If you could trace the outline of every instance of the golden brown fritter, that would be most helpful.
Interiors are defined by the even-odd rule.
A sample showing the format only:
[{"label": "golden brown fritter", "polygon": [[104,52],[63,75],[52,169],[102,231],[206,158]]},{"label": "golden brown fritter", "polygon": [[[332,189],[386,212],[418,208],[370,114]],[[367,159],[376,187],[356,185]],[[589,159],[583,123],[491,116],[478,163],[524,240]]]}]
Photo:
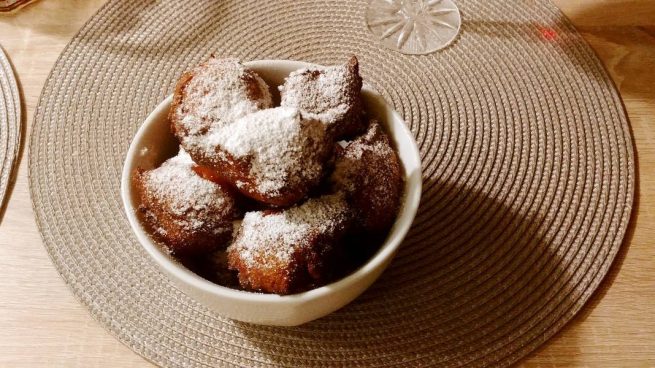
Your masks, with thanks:
[{"label": "golden brown fritter", "polygon": [[325,137],[325,130],[320,122],[302,119],[298,109],[277,107],[250,114],[232,123],[213,132],[206,141],[210,148],[205,150],[208,154],[199,155],[199,163],[213,169],[245,195],[261,202],[277,206],[287,206],[298,202],[314,187],[318,184],[323,174],[324,164],[330,154],[331,140]]},{"label": "golden brown fritter", "polygon": [[272,107],[272,100],[269,88],[262,78],[253,71],[243,66],[239,60],[231,58],[225,59],[212,58],[183,74],[176,85],[169,115],[172,131],[192,158],[196,161],[196,147],[186,141],[192,140],[192,143],[203,138],[210,130],[222,127],[250,113]]},{"label": "golden brown fritter", "polygon": [[185,151],[181,150],[178,155],[168,160],[159,167],[150,171],[138,170],[134,178],[140,200],[139,210],[154,236],[165,244],[171,252],[177,255],[191,255],[208,252],[223,246],[231,239],[232,229],[232,220],[238,216],[234,194],[224,187],[201,177],[193,169],[194,163]]},{"label": "golden brown fritter", "polygon": [[365,124],[362,120],[363,106],[361,97],[362,79],[359,74],[359,65],[356,57],[352,56],[346,64],[316,69],[304,69],[293,72],[287,77],[283,86],[279,87],[281,94],[281,106],[286,106],[299,108],[304,117],[320,121],[325,125],[329,134],[335,139],[339,139],[361,133],[365,128]]},{"label": "golden brown fritter", "polygon": [[347,144],[344,148],[337,153],[335,168],[330,180],[335,190],[345,192],[356,214],[356,227],[363,231],[371,233],[378,233],[388,230],[395,220],[397,215],[401,199],[403,187],[403,178],[400,163],[398,157],[382,127],[375,121],[371,121],[366,133]]},{"label": "golden brown fritter", "polygon": [[334,270],[334,264],[341,238],[346,232],[351,221],[351,213],[343,194],[334,194],[308,200],[302,205],[283,210],[273,211],[250,212],[246,214],[232,244],[228,248],[228,262],[230,269],[238,271],[239,284],[247,290],[281,294],[288,294],[310,289],[327,281]]}]

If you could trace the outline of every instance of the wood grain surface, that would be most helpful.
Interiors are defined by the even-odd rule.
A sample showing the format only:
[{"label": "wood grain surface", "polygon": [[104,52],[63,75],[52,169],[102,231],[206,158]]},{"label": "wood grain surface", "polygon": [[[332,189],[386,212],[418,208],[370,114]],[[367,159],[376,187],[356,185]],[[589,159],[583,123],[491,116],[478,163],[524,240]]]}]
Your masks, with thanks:
[{"label": "wood grain surface", "polygon": [[[638,162],[638,182],[635,212],[623,247],[608,277],[580,314],[559,334],[520,364],[527,367],[565,366],[570,367],[655,367],[655,0],[554,0],[598,53],[619,89],[628,112],[636,142]],[[0,225],[0,367],[143,367],[152,365],[124,346],[92,318],[67,287],[53,266],[44,248],[36,226],[30,200],[27,176],[27,149],[23,146],[22,157],[13,190]],[[102,0],[40,0],[12,14],[0,15],[0,45],[5,49],[15,68],[23,94],[26,134],[28,141],[34,110],[45,79],[61,51],[82,25],[106,1]]]}]

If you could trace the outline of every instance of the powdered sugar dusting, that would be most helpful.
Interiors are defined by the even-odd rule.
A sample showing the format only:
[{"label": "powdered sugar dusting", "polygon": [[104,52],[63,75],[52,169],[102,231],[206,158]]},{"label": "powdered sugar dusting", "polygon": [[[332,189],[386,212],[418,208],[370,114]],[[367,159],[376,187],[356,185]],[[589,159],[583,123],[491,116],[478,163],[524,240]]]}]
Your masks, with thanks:
[{"label": "powdered sugar dusting", "polygon": [[[235,205],[233,199],[226,194],[218,185],[197,175],[192,168],[194,163],[189,155],[181,147],[178,155],[166,161],[160,167],[143,173],[144,187],[151,196],[166,204],[170,212],[176,216],[175,224],[187,230],[192,231],[204,228],[208,219],[206,214],[210,213],[218,218],[209,220],[213,222],[222,218],[228,218]],[[215,229],[212,231],[220,233],[230,230],[229,226],[224,229]]]},{"label": "powdered sugar dusting", "polygon": [[221,59],[211,58],[205,63],[192,70],[192,77],[185,87],[183,99],[175,112],[183,128],[191,135],[202,134],[211,127],[225,125],[250,113],[272,106],[272,98],[267,85],[257,74],[247,69],[236,59]]},{"label": "powdered sugar dusting", "polygon": [[247,267],[260,267],[267,265],[274,267],[284,267],[290,263],[295,252],[304,247],[310,246],[308,240],[315,234],[329,234],[334,232],[347,221],[349,214],[349,209],[342,194],[333,194],[311,199],[301,205],[277,213],[255,212],[248,212],[244,217],[235,242],[228,248],[228,252],[236,252]]},{"label": "powdered sugar dusting", "polygon": [[379,123],[373,122],[365,134],[350,142],[345,146],[341,156],[335,163],[335,169],[331,176],[331,180],[339,188],[345,190],[349,193],[353,193],[356,189],[356,181],[361,180],[367,180],[367,177],[360,177],[365,168],[361,166],[366,164],[362,159],[365,154],[371,155],[369,161],[377,163],[386,161],[386,158],[395,156],[395,152],[384,135]]},{"label": "powdered sugar dusting", "polygon": [[319,177],[322,171],[320,148],[323,144],[324,129],[320,124],[303,120],[298,110],[294,108],[279,107],[264,110],[250,114],[227,126],[211,131],[206,141],[210,147],[219,147],[227,152],[235,158],[250,158],[250,176],[256,179],[257,188],[261,193],[276,194],[284,187]]},{"label": "powdered sugar dusting", "polygon": [[371,152],[378,156],[385,156],[395,154],[387,139],[380,139],[379,136],[384,134],[380,125],[376,122],[372,122],[369,128],[364,135],[361,136],[351,142],[347,145],[348,149],[345,153],[348,157],[359,159],[365,151]]},{"label": "powdered sugar dusting", "polygon": [[381,232],[389,228],[395,219],[400,203],[402,192],[403,180],[399,160],[386,135],[379,124],[374,121],[370,123],[367,133],[348,144],[337,156],[335,163],[335,168],[330,179],[333,190],[345,192],[356,214],[355,226],[364,231],[371,233]]},{"label": "powdered sugar dusting", "polygon": [[355,79],[359,77],[350,71],[348,65],[341,65],[314,69],[302,69],[292,72],[286,79],[284,85],[278,87],[281,93],[281,106],[298,107],[307,118],[318,120],[327,125],[333,124],[343,119],[355,104],[352,86],[359,84]]}]

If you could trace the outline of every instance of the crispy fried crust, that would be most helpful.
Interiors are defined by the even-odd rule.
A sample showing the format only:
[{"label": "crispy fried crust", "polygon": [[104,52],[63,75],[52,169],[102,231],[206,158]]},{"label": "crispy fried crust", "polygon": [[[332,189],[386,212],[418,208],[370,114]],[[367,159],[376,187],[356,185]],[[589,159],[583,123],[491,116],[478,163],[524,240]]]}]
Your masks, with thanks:
[{"label": "crispy fried crust", "polygon": [[[229,111],[211,111],[207,116],[203,116],[208,112],[202,111],[197,111],[198,99],[209,94],[210,90],[196,91],[189,91],[190,83],[195,79],[212,78],[233,85],[220,98],[227,100],[239,99],[249,101],[256,105],[251,111],[272,107],[272,99],[266,83],[253,71],[242,66],[237,59],[218,59],[213,57],[193,69],[182,74],[175,86],[172,103],[169,112],[169,120],[171,124],[171,130],[191,156],[195,156],[190,147],[183,144],[190,135],[201,135],[207,132],[210,127],[231,122],[234,116]],[[183,123],[184,118],[191,113],[199,116],[199,121],[193,122],[193,132],[190,131],[189,123]]]},{"label": "crispy fried crust", "polygon": [[[285,210],[263,212],[252,218],[247,215],[232,244],[228,249],[228,264],[230,269],[237,271],[240,285],[247,290],[281,294],[288,294],[307,290],[326,282],[339,270],[336,266],[341,245],[340,241],[352,223],[351,211],[342,198],[341,202],[328,204],[333,208],[327,209],[323,208],[307,209],[307,211],[327,211],[325,217],[316,222],[309,218],[308,213],[293,213],[298,207]],[[277,220],[285,218],[291,226],[302,223],[310,228],[302,236],[291,241],[286,236],[278,237],[274,231],[270,233],[271,227],[268,216],[278,216]],[[280,256],[280,248],[291,250],[288,255]],[[326,222],[330,222],[330,226],[321,226]],[[253,236],[253,232],[261,233]]]},{"label": "crispy fried crust", "polygon": [[185,129],[182,124],[183,115],[178,113],[177,112],[182,110],[181,105],[185,95],[185,89],[187,85],[193,77],[194,73],[192,71],[184,72],[176,84],[171,105],[168,116],[170,121],[171,131],[181,142],[188,133],[188,129]]},{"label": "crispy fried crust", "polygon": [[217,162],[215,159],[204,160],[201,155],[199,162],[203,163],[205,168],[213,171],[215,176],[221,181],[228,183],[242,194],[256,201],[275,207],[287,207],[296,203],[306,197],[308,192],[319,183],[321,177],[318,176],[312,180],[287,185],[275,193],[265,193],[259,190],[257,186],[257,178],[249,174],[250,172],[250,161],[244,160],[236,159],[226,152],[223,152],[223,159]]},{"label": "crispy fried crust", "polygon": [[[286,80],[284,85],[280,87],[283,106],[297,107],[305,114],[322,121],[326,126],[330,135],[336,140],[360,134],[365,130],[366,126],[362,119],[363,113],[363,105],[361,95],[362,79],[359,73],[359,65],[356,57],[352,56],[346,64],[319,69],[310,69],[292,73]],[[332,84],[327,92],[324,87],[326,82]]]},{"label": "crispy fried crust", "polygon": [[257,291],[284,295],[304,291],[325,283],[331,279],[330,275],[337,269],[331,269],[338,257],[338,240],[342,237],[342,233],[325,235],[315,234],[307,238],[308,247],[296,250],[292,257],[290,262],[270,267],[255,267],[249,266],[239,257],[234,253],[228,253],[228,259],[231,269],[237,271],[240,286],[247,290]]},{"label": "crispy fried crust", "polygon": [[[232,220],[238,216],[239,212],[236,206],[236,199],[233,192],[218,184],[214,183],[208,184],[213,190],[209,195],[220,197],[220,202],[212,203],[194,208],[192,204],[181,214],[179,207],[169,195],[165,194],[166,188],[159,191],[148,177],[155,170],[147,171],[138,168],[133,178],[140,201],[138,210],[143,220],[150,229],[150,233],[158,240],[164,243],[173,254],[182,256],[202,254],[226,246],[232,235]],[[169,183],[171,185],[180,185],[178,181]]]},{"label": "crispy fried crust", "polygon": [[357,214],[356,219],[356,225],[362,231],[374,234],[387,231],[396,218],[402,194],[403,180],[400,163],[396,153],[381,126],[376,121],[371,121],[366,133],[348,144],[344,149],[338,152],[334,171],[331,177],[333,189],[347,193],[349,200]]}]

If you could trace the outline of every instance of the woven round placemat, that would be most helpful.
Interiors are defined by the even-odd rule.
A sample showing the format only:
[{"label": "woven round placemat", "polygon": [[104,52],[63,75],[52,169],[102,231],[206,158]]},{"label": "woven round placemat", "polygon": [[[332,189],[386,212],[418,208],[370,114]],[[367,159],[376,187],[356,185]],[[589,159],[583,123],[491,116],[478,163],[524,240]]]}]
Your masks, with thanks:
[{"label": "woven round placemat", "polygon": [[[546,2],[457,1],[464,18],[460,36],[447,50],[424,56],[407,56],[383,48],[367,30],[364,20],[366,1],[325,0],[239,1],[134,1],[110,1],[87,23],[62,54],[47,81],[36,111],[30,147],[30,182],[36,216],[47,249],[62,276],[95,317],[123,342],[154,363],[171,366],[409,366],[510,365],[546,341],[579,311],[605,275],[622,242],[631,212],[634,188],[634,157],[629,127],[619,96],[595,55],[556,8]],[[297,59],[323,64],[342,63],[349,54],[359,55],[364,79],[386,97],[405,118],[421,149],[425,187],[419,214],[395,261],[372,288],[347,307],[320,320],[295,328],[263,327],[234,322],[214,314],[175,288],[155,267],[138,244],[124,216],[119,195],[120,170],[131,139],[146,115],[170,92],[181,72],[213,54],[245,59]]]},{"label": "woven round placemat", "polygon": [[0,46],[0,216],[6,199],[7,190],[16,164],[20,146],[21,126],[21,103],[16,80],[12,67],[2,48]]}]

